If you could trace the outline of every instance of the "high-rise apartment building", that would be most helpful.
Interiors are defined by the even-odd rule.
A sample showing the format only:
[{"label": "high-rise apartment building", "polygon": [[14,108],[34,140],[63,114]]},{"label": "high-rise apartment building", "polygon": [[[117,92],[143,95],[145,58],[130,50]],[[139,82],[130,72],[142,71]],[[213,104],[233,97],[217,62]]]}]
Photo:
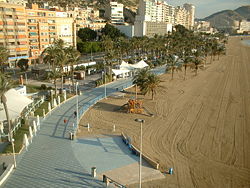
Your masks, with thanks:
[{"label": "high-rise apartment building", "polygon": [[189,29],[193,29],[194,28],[194,24],[195,10],[195,6],[191,4],[187,4],[187,3],[182,6],[186,9],[186,10],[188,13],[187,17],[188,15],[188,25]]},{"label": "high-rise apartment building", "polygon": [[123,4],[117,2],[113,2],[111,1],[109,6],[106,8],[105,15],[106,18],[109,18],[112,24],[124,24],[124,22],[123,7],[124,7]]},{"label": "high-rise apartment building", "polygon": [[152,37],[156,34],[161,35],[167,34],[167,33],[172,31],[172,23],[168,21],[174,21],[167,16],[171,11],[170,7],[165,1],[155,0],[140,0],[139,3],[138,11],[135,20],[135,26],[134,28],[135,36],[148,36]]},{"label": "high-rise apartment building", "polygon": [[50,45],[57,39],[62,39],[65,43],[66,46],[76,46],[76,27],[73,18],[67,16],[69,15],[65,12],[55,10],[41,9],[35,4],[30,5],[30,7],[25,7],[24,5],[5,3],[0,3],[0,46],[6,47],[9,51],[10,55],[9,60],[10,66],[14,66],[18,59],[24,58],[28,58],[32,61],[39,58],[40,54]]},{"label": "high-rise apartment building", "polygon": [[0,46],[2,46],[6,47],[9,51],[10,55],[8,59],[9,66],[15,66],[16,63],[18,59],[25,58],[29,58],[28,48],[29,49],[28,43],[26,19],[25,7],[23,5],[19,5],[6,3],[0,3]]},{"label": "high-rise apartment building", "polygon": [[[159,34],[159,33],[163,34],[164,28],[168,30],[164,32],[166,33],[170,31],[170,29],[169,31],[170,26],[165,26],[163,25],[169,24],[176,25],[180,24],[184,26],[189,29],[193,29],[194,25],[194,16],[195,8],[194,6],[190,4],[186,4],[185,3],[183,7],[178,6],[176,8],[172,6],[167,4],[166,1],[162,0],[140,0],[138,9],[137,14],[135,20],[135,35],[138,36],[147,35],[147,30],[150,30],[151,35],[155,32],[155,34]],[[150,25],[150,29],[145,28],[149,27]],[[148,23],[146,25],[146,22],[150,22]],[[155,29],[152,28],[155,27]],[[152,31],[155,30],[154,32]]]},{"label": "high-rise apartment building", "polygon": [[186,9],[180,6],[177,6],[175,9],[174,21],[174,25],[180,25],[178,24],[185,26],[183,27],[189,28],[189,15]]}]

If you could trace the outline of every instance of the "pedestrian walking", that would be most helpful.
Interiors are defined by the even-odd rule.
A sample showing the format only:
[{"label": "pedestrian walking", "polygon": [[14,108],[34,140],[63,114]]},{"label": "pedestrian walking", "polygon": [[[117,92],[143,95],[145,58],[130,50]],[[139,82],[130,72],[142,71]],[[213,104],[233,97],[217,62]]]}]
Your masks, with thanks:
[{"label": "pedestrian walking", "polygon": [[64,123],[66,124],[67,123],[67,119],[64,119]]},{"label": "pedestrian walking", "polygon": [[75,110],[74,112],[74,118],[78,117],[77,116],[77,112]]}]

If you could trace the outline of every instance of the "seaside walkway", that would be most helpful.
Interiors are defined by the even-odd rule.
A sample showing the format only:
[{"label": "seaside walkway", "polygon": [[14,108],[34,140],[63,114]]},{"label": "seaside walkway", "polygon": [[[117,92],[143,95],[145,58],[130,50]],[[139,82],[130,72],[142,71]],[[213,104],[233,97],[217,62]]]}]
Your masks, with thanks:
[{"label": "seaside walkway", "polygon": [[[17,167],[2,187],[9,188],[16,188],[20,187],[31,188],[41,187],[45,188],[68,187],[105,187],[104,183],[97,179],[91,177],[89,171],[79,159],[80,158],[84,159],[85,156],[79,156],[82,154],[74,151],[75,146],[74,141],[69,140],[69,132],[72,128],[72,125],[75,120],[73,113],[76,108],[76,98],[73,98],[55,109],[45,119],[41,121],[41,129],[38,133],[38,135],[33,138],[32,144],[28,147],[28,151],[24,152],[18,156],[18,160]],[[79,110],[80,114],[84,113],[88,108],[100,99],[104,97],[104,87],[100,87],[83,92],[83,94],[79,96]],[[132,79],[130,78],[116,81],[107,85],[107,95],[132,85]],[[160,73],[164,72],[163,68],[158,68],[156,71]],[[65,124],[63,121],[65,117],[69,121]],[[91,152],[90,154],[85,157],[91,157]]]}]

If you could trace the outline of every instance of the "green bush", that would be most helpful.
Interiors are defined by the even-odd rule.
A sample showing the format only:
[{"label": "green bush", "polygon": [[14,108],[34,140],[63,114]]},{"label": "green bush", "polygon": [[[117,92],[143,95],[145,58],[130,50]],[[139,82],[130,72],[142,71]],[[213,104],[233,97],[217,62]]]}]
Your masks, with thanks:
[{"label": "green bush", "polygon": [[42,90],[46,90],[47,88],[48,87],[44,84],[41,84],[40,89]]}]

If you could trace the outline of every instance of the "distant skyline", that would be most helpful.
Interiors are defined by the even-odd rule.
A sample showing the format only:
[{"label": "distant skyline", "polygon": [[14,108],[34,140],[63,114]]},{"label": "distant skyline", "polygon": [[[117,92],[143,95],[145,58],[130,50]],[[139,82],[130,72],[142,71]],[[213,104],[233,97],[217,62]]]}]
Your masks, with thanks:
[{"label": "distant skyline", "polygon": [[246,5],[250,5],[250,0],[166,0],[168,4],[176,6],[181,6],[185,3],[187,3],[194,4],[196,8],[195,13],[195,17],[198,18],[204,18],[210,15],[219,11],[226,10],[231,9],[229,10],[234,10],[241,6]]}]

